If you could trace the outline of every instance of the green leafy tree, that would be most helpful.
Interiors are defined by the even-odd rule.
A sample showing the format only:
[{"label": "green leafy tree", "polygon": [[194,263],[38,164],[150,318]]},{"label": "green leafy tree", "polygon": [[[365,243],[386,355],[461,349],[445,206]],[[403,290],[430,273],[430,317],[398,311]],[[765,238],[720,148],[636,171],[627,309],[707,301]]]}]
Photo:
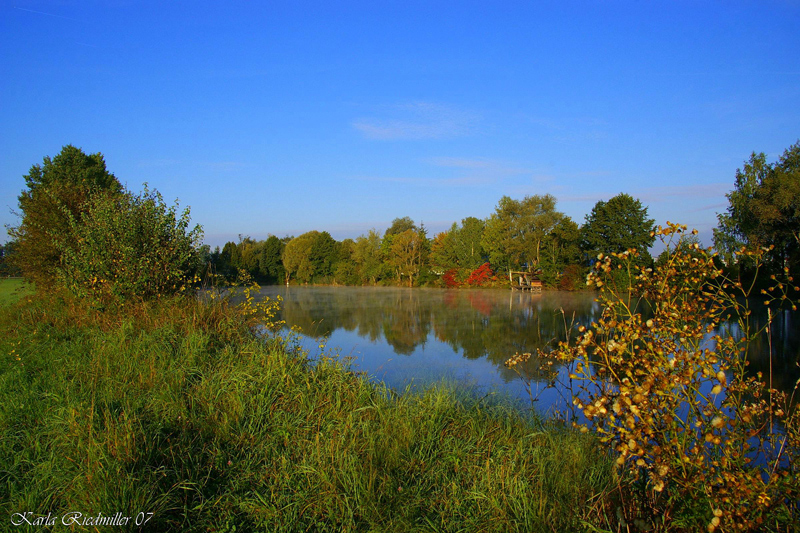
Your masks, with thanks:
[{"label": "green leafy tree", "polygon": [[237,245],[239,260],[238,268],[246,271],[253,278],[259,277],[259,269],[258,260],[260,253],[260,243],[248,236],[239,235],[239,242]]},{"label": "green leafy tree", "polygon": [[455,254],[458,265],[462,268],[469,270],[474,270],[484,264],[486,257],[486,252],[482,244],[483,235],[485,230],[486,223],[484,221],[474,217],[466,217],[461,222],[461,227],[455,232],[454,239]]},{"label": "green leafy tree", "polygon": [[753,202],[756,192],[772,170],[772,166],[767,163],[765,154],[754,152],[742,168],[735,171],[734,190],[727,194],[729,205],[726,213],[718,214],[718,227],[714,229],[714,240],[715,246],[728,265],[735,263],[735,252],[743,246],[750,245],[759,246],[763,236],[758,234],[757,229],[758,222],[753,211]]},{"label": "green leafy tree", "polygon": [[654,220],[648,218],[647,207],[642,206],[641,202],[627,194],[622,193],[606,201],[598,201],[593,208],[581,230],[581,249],[592,257],[602,253],[621,253],[633,248],[638,251],[637,259],[642,265],[652,261],[648,249],[656,239],[652,233],[654,228]]},{"label": "green leafy tree", "polygon": [[552,232],[565,220],[565,215],[555,209],[556,199],[550,194],[542,196],[537,195],[526,197],[520,201],[505,196],[501,198],[495,212],[487,221],[483,234],[482,245],[488,253],[491,263],[504,270],[526,267],[530,270],[540,269]]},{"label": "green leafy tree", "polygon": [[337,262],[333,266],[334,284],[356,285],[360,283],[360,278],[357,265],[354,257],[355,251],[355,241],[351,239],[345,239],[338,244]]},{"label": "green leafy tree", "polygon": [[333,275],[334,271],[334,266],[338,261],[339,245],[327,231],[317,233],[309,252],[309,260],[313,268],[314,281],[320,282]]},{"label": "green leafy tree", "polygon": [[458,230],[457,224],[453,223],[452,227],[447,231],[436,234],[431,243],[430,265],[437,274],[441,275],[449,271],[457,269],[459,263],[456,248],[456,234]]},{"label": "green leafy tree", "polygon": [[759,223],[759,232],[767,243],[774,247],[770,255],[774,267],[788,266],[796,273],[800,259],[800,200],[800,168],[797,164],[797,155],[800,151],[800,142],[787,151],[756,193],[753,208]]},{"label": "green leafy tree", "polygon": [[422,230],[409,229],[399,234],[395,235],[393,239],[388,262],[395,270],[398,282],[402,283],[403,278],[407,278],[409,287],[413,286],[414,280],[419,277],[424,263],[425,263],[427,251],[427,238]]},{"label": "green leafy tree", "polygon": [[415,231],[419,229],[414,222],[410,217],[406,216],[401,218],[395,218],[389,228],[385,231],[384,236],[388,236],[395,235],[402,233],[408,230],[415,230]]},{"label": "green leafy tree", "polygon": [[381,252],[384,262],[382,266],[381,277],[386,278],[397,277],[397,270],[395,264],[391,259],[393,254],[392,247],[395,236],[410,230],[417,232],[418,228],[412,219],[408,216],[400,218],[395,218],[390,226],[384,233],[381,243]]},{"label": "green leafy tree", "polygon": [[381,248],[381,239],[376,230],[372,229],[365,235],[359,236],[355,241],[352,258],[355,263],[360,279],[361,283],[367,283],[376,284],[381,274],[383,263],[383,258]]},{"label": "green leafy tree", "polygon": [[429,258],[431,267],[437,275],[441,276],[449,271],[451,277],[456,270],[459,278],[463,280],[473,271],[484,263],[487,255],[482,242],[484,236],[485,222],[472,216],[463,219],[460,226],[455,222],[448,231],[437,234],[430,243],[431,250]]},{"label": "green leafy tree", "polygon": [[736,262],[734,254],[741,246],[772,247],[767,260],[769,266],[776,270],[788,267],[797,272],[800,261],[800,141],[788,148],[776,163],[768,164],[764,153],[753,154],[743,169],[737,169],[733,190],[727,196],[729,203],[726,213],[718,215],[719,226],[714,231],[715,246],[729,265]]},{"label": "green leafy tree", "polygon": [[[580,227],[569,217],[564,215],[554,227],[545,242],[541,256],[540,268],[542,280],[548,285],[553,286],[558,285],[568,266],[577,266],[581,259],[580,240]],[[570,275],[575,278],[574,267]],[[571,288],[574,283],[568,284]]]},{"label": "green leafy tree", "polygon": [[259,258],[259,273],[266,282],[270,284],[276,284],[285,280],[285,272],[281,257],[286,243],[274,235],[270,235],[263,244]]},{"label": "green leafy tree", "polygon": [[298,236],[287,243],[284,249],[282,258],[286,276],[285,280],[287,284],[293,276],[299,283],[310,283],[315,273],[315,264],[312,260],[312,248],[321,233],[317,231],[311,231]]},{"label": "green leafy tree", "polygon": [[22,218],[20,225],[9,229],[9,234],[18,244],[14,260],[15,264],[27,278],[36,281],[39,288],[46,288],[53,285],[64,250],[74,248],[75,242],[71,240],[70,221],[80,223],[88,200],[98,194],[119,195],[123,189],[116,177],[108,171],[102,153],[88,154],[71,145],[66,145],[55,158],[45,157],[41,165],[33,165],[28,174],[24,176],[27,189],[22,192],[18,199],[20,214]]},{"label": "green leafy tree", "polygon": [[233,279],[235,277],[238,270],[239,262],[239,253],[235,242],[229,241],[223,246],[222,252],[221,250],[216,267],[217,273],[229,279]]},{"label": "green leafy tree", "polygon": [[190,287],[199,266],[199,245],[202,239],[202,230],[200,225],[190,229],[190,216],[188,208],[178,215],[177,206],[167,207],[160,194],[145,187],[144,193],[137,195],[127,192],[117,195],[95,195],[88,203],[81,219],[68,215],[68,224],[71,240],[76,245],[59,244],[62,262],[57,271],[65,286],[82,296],[89,296],[102,301],[122,301],[134,299],[147,299],[181,292]]}]

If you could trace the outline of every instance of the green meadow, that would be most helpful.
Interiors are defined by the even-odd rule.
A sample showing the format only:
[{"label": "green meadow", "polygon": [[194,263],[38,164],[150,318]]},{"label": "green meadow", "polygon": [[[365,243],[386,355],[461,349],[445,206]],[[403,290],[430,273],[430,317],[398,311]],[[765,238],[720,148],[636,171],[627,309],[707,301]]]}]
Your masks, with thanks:
[{"label": "green meadow", "polygon": [[4,307],[16,302],[26,295],[31,294],[33,290],[30,284],[20,278],[7,278],[3,279],[0,279],[0,307]]}]

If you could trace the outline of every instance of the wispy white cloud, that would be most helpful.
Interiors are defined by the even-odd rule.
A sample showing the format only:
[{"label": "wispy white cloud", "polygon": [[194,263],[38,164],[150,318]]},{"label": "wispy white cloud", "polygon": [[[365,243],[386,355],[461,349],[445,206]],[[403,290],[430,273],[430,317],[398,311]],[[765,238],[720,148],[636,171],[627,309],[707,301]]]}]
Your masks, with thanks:
[{"label": "wispy white cloud", "polygon": [[397,177],[376,176],[359,176],[354,178],[362,181],[392,183],[411,185],[423,187],[438,187],[461,186],[478,186],[485,185],[492,182],[490,178],[475,176],[467,176],[444,178]]},{"label": "wispy white cloud", "polygon": [[434,157],[419,160],[429,168],[421,170],[422,176],[409,177],[403,176],[361,176],[354,178],[364,181],[399,183],[423,187],[478,186],[492,185],[513,179],[529,179],[535,182],[548,181],[553,177],[548,175],[536,174],[533,170],[505,162],[496,160],[480,158]]},{"label": "wispy white cloud", "polygon": [[490,159],[475,158],[437,157],[424,159],[423,162],[434,166],[447,168],[466,169],[476,173],[489,174],[497,176],[507,176],[524,174],[533,172],[529,169],[504,162]]},{"label": "wispy white cloud", "polygon": [[527,118],[528,122],[545,130],[545,135],[555,141],[563,143],[568,142],[591,141],[596,141],[604,139],[608,137],[608,122],[602,119],[594,117],[549,117],[536,116]]},{"label": "wispy white cloud", "polygon": [[577,128],[595,128],[604,127],[608,125],[607,121],[594,117],[561,117],[557,118],[536,116],[538,117],[530,117],[529,121],[534,124],[553,130],[565,130]]},{"label": "wispy white cloud", "polygon": [[445,139],[468,135],[474,132],[480,119],[478,114],[449,106],[427,102],[414,102],[416,103],[397,105],[386,108],[383,117],[369,117],[356,119],[352,122],[352,126],[367,138],[377,140],[404,140]]},{"label": "wispy white cloud", "polygon": [[494,162],[482,159],[454,158],[456,157],[434,157],[423,160],[423,161],[436,166],[462,168],[487,168],[497,165]]},{"label": "wispy white cloud", "polygon": [[137,163],[140,168],[159,168],[180,166],[220,171],[228,171],[246,167],[247,163],[236,161],[200,161],[172,159],[153,159],[151,160],[142,160]]}]

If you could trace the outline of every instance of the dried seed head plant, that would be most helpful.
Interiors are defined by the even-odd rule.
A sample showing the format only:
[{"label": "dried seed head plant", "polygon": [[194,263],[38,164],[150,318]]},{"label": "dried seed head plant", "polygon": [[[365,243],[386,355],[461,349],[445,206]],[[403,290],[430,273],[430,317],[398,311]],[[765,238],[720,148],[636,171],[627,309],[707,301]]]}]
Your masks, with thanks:
[{"label": "dried seed head plant", "polygon": [[[636,524],[651,530],[674,531],[706,529],[710,531],[789,531],[800,519],[800,473],[797,458],[800,451],[800,416],[789,395],[770,388],[761,375],[748,373],[748,345],[770,325],[754,326],[751,307],[755,284],[747,286],[724,275],[711,250],[704,250],[695,242],[685,243],[686,226],[669,223],[653,232],[667,247],[665,259],[652,268],[635,265],[636,250],[599,257],[587,279],[587,285],[598,287],[603,316],[587,328],[580,326],[575,341],[562,341],[553,352],[539,354],[571,365],[570,377],[578,384],[573,402],[583,417],[573,423],[584,432],[594,430],[616,458],[619,485],[615,502],[618,525],[624,530]],[[792,305],[790,294],[796,290],[787,269],[783,281],[775,278],[764,303],[772,307]],[[759,269],[765,249],[738,252]],[[614,275],[621,270],[630,276]]]}]

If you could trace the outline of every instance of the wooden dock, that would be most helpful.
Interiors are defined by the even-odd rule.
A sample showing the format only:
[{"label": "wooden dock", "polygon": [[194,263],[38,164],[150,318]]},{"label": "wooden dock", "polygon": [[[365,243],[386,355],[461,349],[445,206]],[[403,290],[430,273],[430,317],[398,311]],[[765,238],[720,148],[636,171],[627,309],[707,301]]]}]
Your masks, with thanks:
[{"label": "wooden dock", "polygon": [[[541,292],[543,287],[543,283],[534,273],[529,272],[509,271],[509,277],[511,284],[511,289],[516,290],[536,292]],[[519,281],[516,284],[514,281],[515,275]]]},{"label": "wooden dock", "polygon": [[541,292],[543,287],[541,282],[537,282],[539,283],[526,285],[527,284],[519,285],[520,284],[511,285],[512,290],[516,290],[536,292]]}]

